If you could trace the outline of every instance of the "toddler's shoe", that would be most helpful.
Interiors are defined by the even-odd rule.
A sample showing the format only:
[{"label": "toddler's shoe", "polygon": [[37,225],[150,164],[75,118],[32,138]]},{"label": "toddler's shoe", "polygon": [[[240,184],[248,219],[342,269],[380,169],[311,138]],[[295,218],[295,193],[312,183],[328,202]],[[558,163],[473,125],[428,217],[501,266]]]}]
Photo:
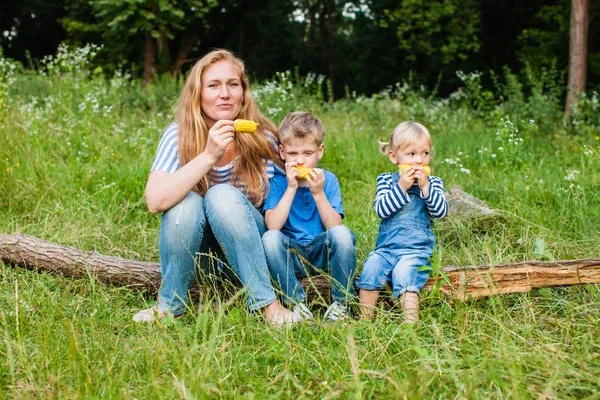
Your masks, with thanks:
[{"label": "toddler's shoe", "polygon": [[324,323],[329,323],[336,322],[347,319],[349,315],[348,308],[347,306],[336,301],[334,301],[328,308],[324,315]]},{"label": "toddler's shoe", "polygon": [[295,304],[292,310],[295,314],[299,316],[301,320],[309,320],[313,319],[313,315],[304,302],[300,302]]}]

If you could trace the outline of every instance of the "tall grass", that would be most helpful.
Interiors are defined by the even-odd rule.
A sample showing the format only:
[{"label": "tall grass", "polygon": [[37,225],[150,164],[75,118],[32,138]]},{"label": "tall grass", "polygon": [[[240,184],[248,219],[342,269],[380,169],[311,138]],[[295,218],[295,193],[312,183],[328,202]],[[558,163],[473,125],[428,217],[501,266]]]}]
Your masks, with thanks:
[{"label": "tall grass", "polygon": [[[547,289],[456,304],[434,292],[424,296],[420,323],[414,327],[403,326],[396,310],[383,308],[375,322],[353,321],[337,326],[302,326],[278,331],[244,309],[243,293],[231,299],[202,297],[184,317],[161,324],[135,325],[130,316],[153,299],[125,287],[107,287],[91,279],[76,280],[0,265],[0,397],[85,398],[266,398],[598,398],[600,367],[600,287],[596,285]],[[451,216],[434,227],[439,241],[435,266],[498,263],[537,259],[599,258],[600,241],[600,107],[597,92],[583,96],[569,121],[562,120],[555,89],[555,74],[521,78],[508,72],[497,80],[498,93],[482,91],[478,74],[461,74],[465,87],[444,100],[408,83],[400,83],[371,98],[353,96],[331,103],[323,101],[326,82],[319,76],[299,77],[288,71],[254,87],[262,108],[277,124],[287,112],[302,108],[316,113],[326,125],[325,154],[321,166],[336,173],[342,185],[347,225],[356,233],[359,268],[376,241],[378,220],[371,208],[377,175],[394,167],[377,150],[377,139],[385,139],[397,123],[410,118],[428,125],[434,140],[433,173],[443,178],[447,188],[457,185],[499,211],[494,219],[461,220]],[[5,59],[0,59],[0,233],[27,233],[49,241],[127,258],[158,261],[157,240],[160,217],[148,214],[142,192],[162,130],[172,119],[172,108],[183,79],[163,77],[145,89],[123,72],[110,77],[85,69],[94,47],[76,50],[62,49],[38,71],[26,71]]]}]

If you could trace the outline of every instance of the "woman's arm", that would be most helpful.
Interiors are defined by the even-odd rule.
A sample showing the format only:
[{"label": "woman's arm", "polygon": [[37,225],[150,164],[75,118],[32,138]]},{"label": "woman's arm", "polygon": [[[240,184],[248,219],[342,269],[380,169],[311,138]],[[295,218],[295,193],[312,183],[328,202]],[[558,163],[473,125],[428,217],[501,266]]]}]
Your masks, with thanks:
[{"label": "woman's arm", "polygon": [[[204,151],[173,173],[158,169],[151,172],[146,185],[145,196],[148,208],[151,213],[161,212],[169,209],[183,199],[225,154],[228,146],[232,143],[235,132],[232,121],[226,120],[219,120],[209,131],[207,141]],[[230,153],[229,157],[234,157]]]},{"label": "woman's arm", "polygon": [[168,210],[184,198],[209,171],[215,163],[209,155],[202,153],[172,174],[161,170],[155,170],[151,172],[146,184],[145,193],[145,197],[148,209],[152,213],[156,213]]}]

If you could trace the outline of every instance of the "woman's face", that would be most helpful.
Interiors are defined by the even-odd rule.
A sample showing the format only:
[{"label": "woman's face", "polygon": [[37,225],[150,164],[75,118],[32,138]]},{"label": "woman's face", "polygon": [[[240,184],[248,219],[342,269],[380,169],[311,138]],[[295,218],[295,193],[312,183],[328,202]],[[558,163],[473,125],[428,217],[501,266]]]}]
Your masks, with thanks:
[{"label": "woman's face", "polygon": [[243,97],[243,89],[241,80],[237,69],[233,63],[227,60],[221,60],[211,65],[204,73],[202,79],[201,104],[201,108],[206,118],[206,122],[209,128],[213,126],[218,120],[232,120],[236,119],[240,112],[242,107]]}]

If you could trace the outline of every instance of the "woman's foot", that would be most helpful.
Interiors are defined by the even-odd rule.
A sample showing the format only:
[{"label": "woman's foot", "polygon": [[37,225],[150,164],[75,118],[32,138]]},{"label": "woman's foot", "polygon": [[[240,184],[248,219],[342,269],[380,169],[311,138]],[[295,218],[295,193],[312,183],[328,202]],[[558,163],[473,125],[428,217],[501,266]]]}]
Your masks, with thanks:
[{"label": "woman's foot", "polygon": [[263,313],[266,319],[271,323],[278,326],[290,325],[301,321],[301,317],[295,313],[287,309],[280,304],[278,300],[275,301],[263,308]]},{"label": "woman's foot", "polygon": [[167,316],[167,314],[160,310],[157,305],[143,310],[138,311],[133,317],[133,321],[138,322],[153,322],[157,320],[161,320]]}]

